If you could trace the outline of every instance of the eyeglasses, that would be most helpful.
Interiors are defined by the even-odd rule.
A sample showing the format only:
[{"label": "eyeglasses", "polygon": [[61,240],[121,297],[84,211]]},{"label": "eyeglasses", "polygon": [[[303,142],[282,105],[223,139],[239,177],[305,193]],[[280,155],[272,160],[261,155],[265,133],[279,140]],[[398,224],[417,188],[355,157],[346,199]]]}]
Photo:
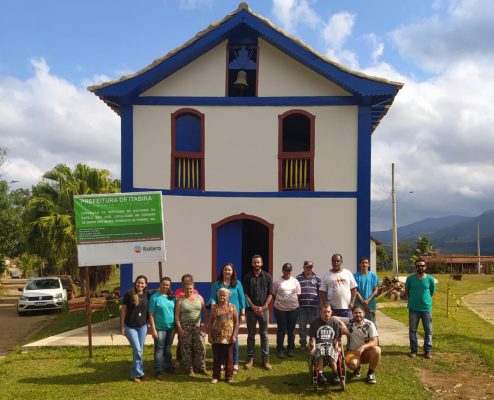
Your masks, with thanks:
[{"label": "eyeglasses", "polygon": [[313,265],[304,265],[304,268],[313,268]]},{"label": "eyeglasses", "polygon": [[416,267],[426,267],[426,264],[416,264]]}]

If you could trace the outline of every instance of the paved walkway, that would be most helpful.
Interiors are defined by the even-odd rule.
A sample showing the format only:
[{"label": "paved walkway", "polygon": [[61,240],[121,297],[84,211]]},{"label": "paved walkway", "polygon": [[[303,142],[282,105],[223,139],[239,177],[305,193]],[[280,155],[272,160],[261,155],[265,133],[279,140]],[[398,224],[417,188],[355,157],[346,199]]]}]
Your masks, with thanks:
[{"label": "paved walkway", "polygon": [[464,296],[462,299],[463,304],[465,305],[475,313],[485,320],[494,325],[494,286],[486,290]]},{"label": "paved walkway", "polygon": [[[378,310],[376,315],[381,345],[393,345],[408,346],[409,342],[408,337],[408,327],[401,323],[387,316]],[[92,340],[93,346],[116,346],[129,345],[127,338],[121,335],[119,331],[119,317],[108,321],[99,323],[92,325]],[[45,339],[22,346],[22,350],[30,350],[45,346],[88,346],[87,326],[56,335]],[[239,340],[240,344],[246,344],[247,334],[239,334]],[[153,344],[153,339],[149,334],[146,340],[146,344]],[[273,344],[277,341],[275,335],[270,335],[270,343]]]}]

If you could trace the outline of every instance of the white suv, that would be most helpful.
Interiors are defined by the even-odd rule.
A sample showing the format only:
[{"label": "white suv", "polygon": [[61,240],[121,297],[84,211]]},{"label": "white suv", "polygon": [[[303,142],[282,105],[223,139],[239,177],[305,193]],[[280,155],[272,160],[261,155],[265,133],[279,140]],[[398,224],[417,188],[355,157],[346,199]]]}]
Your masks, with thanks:
[{"label": "white suv", "polygon": [[60,278],[56,277],[40,277],[38,278],[33,278],[28,281],[23,289],[19,289],[22,293],[19,298],[17,310],[18,314],[21,315],[30,311],[47,310],[55,310],[60,311],[67,300],[67,292],[63,287]]}]

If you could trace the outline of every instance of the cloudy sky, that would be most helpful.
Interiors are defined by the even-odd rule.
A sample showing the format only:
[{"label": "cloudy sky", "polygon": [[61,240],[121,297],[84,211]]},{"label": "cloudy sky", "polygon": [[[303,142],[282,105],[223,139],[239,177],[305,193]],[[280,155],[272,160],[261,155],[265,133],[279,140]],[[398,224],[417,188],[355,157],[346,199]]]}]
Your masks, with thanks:
[{"label": "cloudy sky", "polygon": [[[494,207],[494,18],[494,2],[490,0],[421,0],[407,1],[385,0],[250,0],[249,6],[328,57],[356,70],[405,83],[392,108],[373,135],[372,229],[388,229],[391,225],[391,162],[396,164],[398,223],[404,225],[421,219],[455,214],[473,216]],[[9,148],[8,163],[1,172],[3,180],[16,181],[11,187],[28,187],[38,182],[42,174],[59,163],[73,164],[80,162],[112,171],[114,177],[120,176],[119,133],[119,117],[85,87],[135,72],[184,42],[237,7],[238,1],[212,0],[49,0],[2,0],[0,4],[0,145]]]}]

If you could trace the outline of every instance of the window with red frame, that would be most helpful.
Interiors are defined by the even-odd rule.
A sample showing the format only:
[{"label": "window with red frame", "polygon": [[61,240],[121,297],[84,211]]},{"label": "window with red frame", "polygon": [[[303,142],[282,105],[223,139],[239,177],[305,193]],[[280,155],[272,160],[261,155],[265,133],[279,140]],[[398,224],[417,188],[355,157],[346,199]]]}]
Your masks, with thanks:
[{"label": "window with red frame", "polygon": [[314,128],[315,116],[303,110],[291,110],[279,116],[279,191],[314,190]]},{"label": "window with red frame", "polygon": [[174,189],[199,190],[204,190],[204,115],[196,110],[192,109],[181,109],[172,114],[172,146],[171,169],[171,187]]}]

